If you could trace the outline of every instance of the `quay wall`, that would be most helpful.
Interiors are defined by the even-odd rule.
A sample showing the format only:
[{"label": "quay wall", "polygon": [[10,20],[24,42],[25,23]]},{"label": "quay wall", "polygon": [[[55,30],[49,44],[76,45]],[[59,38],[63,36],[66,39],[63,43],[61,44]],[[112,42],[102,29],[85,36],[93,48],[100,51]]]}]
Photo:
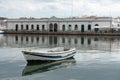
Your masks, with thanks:
[{"label": "quay wall", "polygon": [[106,33],[104,32],[105,33],[101,32],[103,33],[97,32],[73,32],[75,31],[71,32],[54,32],[40,31],[5,31],[5,34],[34,34],[47,35],[87,35],[100,36],[120,36],[120,32],[108,32]]}]

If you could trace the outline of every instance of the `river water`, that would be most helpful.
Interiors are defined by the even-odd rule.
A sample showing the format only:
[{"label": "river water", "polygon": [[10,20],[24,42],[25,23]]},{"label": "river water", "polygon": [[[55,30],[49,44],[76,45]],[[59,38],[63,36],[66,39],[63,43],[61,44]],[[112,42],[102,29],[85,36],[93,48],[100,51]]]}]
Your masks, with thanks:
[{"label": "river water", "polygon": [[[84,36],[72,35],[74,36],[68,35],[64,36],[58,35],[0,35],[0,80],[120,80],[120,37],[114,36],[109,36],[111,37],[105,36]],[[36,49],[43,50],[53,48],[55,47],[63,47],[70,48],[74,47],[77,49],[77,53],[75,54],[74,58],[53,62],[42,63],[32,64],[27,64],[27,63],[21,51],[27,49]]]}]

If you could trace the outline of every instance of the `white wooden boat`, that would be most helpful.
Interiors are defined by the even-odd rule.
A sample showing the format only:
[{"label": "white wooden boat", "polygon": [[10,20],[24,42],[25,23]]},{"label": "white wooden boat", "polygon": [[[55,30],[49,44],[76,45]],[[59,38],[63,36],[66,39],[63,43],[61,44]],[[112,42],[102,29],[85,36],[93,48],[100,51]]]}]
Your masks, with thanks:
[{"label": "white wooden boat", "polygon": [[66,59],[74,56],[76,52],[76,49],[74,48],[69,49],[65,49],[62,47],[63,48],[59,47],[61,48],[56,48],[49,50],[44,51],[38,50],[26,50],[22,51],[26,60],[29,61],[34,61],[38,60],[45,61],[53,61]]}]

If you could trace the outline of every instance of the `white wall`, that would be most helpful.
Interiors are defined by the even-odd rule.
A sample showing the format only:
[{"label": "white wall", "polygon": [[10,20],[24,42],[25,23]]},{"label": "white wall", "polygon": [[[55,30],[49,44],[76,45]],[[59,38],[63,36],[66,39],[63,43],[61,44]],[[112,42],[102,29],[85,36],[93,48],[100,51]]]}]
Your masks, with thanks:
[{"label": "white wall", "polygon": [[78,25],[78,31],[81,31],[81,25],[84,25],[84,30],[87,31],[88,31],[88,25],[91,25],[91,30],[94,30],[95,26],[95,24],[98,24],[100,28],[109,27],[111,26],[111,21],[109,20],[103,21],[105,20],[101,21],[103,20],[95,20],[91,21],[90,19],[90,21],[88,20],[84,21],[86,20],[82,21],[83,20],[77,21],[58,21],[60,20],[56,21],[48,21],[50,20],[46,21],[38,21],[40,20],[36,21],[34,20],[30,21],[32,20],[22,21],[18,19],[14,20],[8,20],[7,23],[7,29],[10,30],[12,29],[15,30],[15,25],[18,24],[19,28],[17,29],[21,30],[21,25],[22,25],[25,27],[22,29],[26,30],[26,26],[28,23],[29,27],[29,30],[31,30],[31,25],[34,25],[34,30],[38,29],[37,28],[37,25],[39,25],[40,32],[42,29],[42,25],[45,25],[45,30],[49,30],[49,25],[51,22],[54,26],[55,22],[58,26],[58,31],[62,31],[62,25],[65,25],[65,30],[68,31],[69,29],[69,25],[71,25],[71,31],[74,31],[75,25]]}]

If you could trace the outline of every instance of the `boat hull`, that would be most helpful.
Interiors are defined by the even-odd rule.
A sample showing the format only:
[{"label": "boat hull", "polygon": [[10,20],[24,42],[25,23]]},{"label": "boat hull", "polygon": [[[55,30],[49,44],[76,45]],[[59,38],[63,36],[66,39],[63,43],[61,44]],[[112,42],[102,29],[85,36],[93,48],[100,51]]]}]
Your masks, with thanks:
[{"label": "boat hull", "polygon": [[57,52],[59,53],[56,52],[55,54],[54,52],[50,54],[44,53],[30,52],[23,52],[24,54],[25,59],[28,61],[34,61],[38,60],[45,61],[53,61],[66,59],[74,56],[76,52],[76,50],[73,50],[69,51],[62,53]]}]

